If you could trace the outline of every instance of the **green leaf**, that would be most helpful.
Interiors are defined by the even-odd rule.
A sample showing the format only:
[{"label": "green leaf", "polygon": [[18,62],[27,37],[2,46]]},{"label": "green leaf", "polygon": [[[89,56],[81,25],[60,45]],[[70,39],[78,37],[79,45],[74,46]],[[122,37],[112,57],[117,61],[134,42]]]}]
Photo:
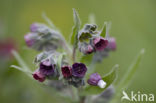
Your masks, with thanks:
[{"label": "green leaf", "polygon": [[104,24],[100,35],[105,38],[107,34],[106,35],[107,31],[106,33],[107,26],[107,22],[104,22]]},{"label": "green leaf", "polygon": [[32,77],[32,72],[29,71],[15,65],[11,65],[11,68],[14,68],[20,71],[26,73],[31,79]]},{"label": "green leaf", "polygon": [[11,68],[14,68],[20,71],[27,73],[32,74],[32,72],[26,70],[20,67],[15,65],[11,65]]},{"label": "green leaf", "polygon": [[89,42],[89,38],[93,37],[92,36],[89,32],[83,32],[79,38],[80,42]]},{"label": "green leaf", "polygon": [[124,73],[126,74],[124,75],[122,80],[121,81],[118,86],[119,89],[121,89],[129,85],[130,81],[134,75],[139,66],[140,63],[144,54],[144,51],[146,50],[142,49],[138,55],[135,61],[129,68],[127,72],[128,73]]},{"label": "green leaf", "polygon": [[15,50],[12,50],[12,53],[15,58],[21,67],[27,71],[31,72],[31,71],[24,61],[20,56]]},{"label": "green leaf", "polygon": [[73,46],[73,43],[75,47],[76,46],[78,42],[78,37],[77,39],[78,34],[81,24],[81,22],[78,14],[76,10],[74,8],[73,10],[74,23],[74,27],[72,29],[72,34],[70,40],[70,41]]},{"label": "green leaf", "polygon": [[47,17],[45,12],[43,12],[42,15],[43,18],[48,24],[51,28],[58,31],[59,33],[60,31],[48,17]]},{"label": "green leaf", "polygon": [[83,55],[80,60],[80,62],[85,64],[88,65],[92,62],[92,59],[94,54],[89,54],[87,55]]},{"label": "green leaf", "polygon": [[120,66],[116,65],[115,65],[110,73],[109,73],[103,77],[102,76],[102,81],[103,79],[106,83],[106,87],[105,88],[101,88],[97,86],[93,86],[89,85],[87,86],[82,94],[83,95],[93,95],[100,94],[101,93],[113,83],[117,77],[117,68]]},{"label": "green leaf", "polygon": [[63,57],[67,54],[64,53],[60,54],[57,58],[57,63],[58,71],[60,74],[59,80],[63,78],[63,76],[61,72],[61,68]]},{"label": "green leaf", "polygon": [[119,82],[118,86],[116,88],[116,94],[112,100],[111,99],[111,103],[119,103],[117,102],[121,99],[118,98],[121,98],[121,91],[129,85],[133,77],[139,66],[139,64],[140,64],[145,51],[146,50],[142,49],[136,58],[136,59],[128,69],[127,74],[126,72],[124,76],[122,76],[122,78],[121,82]]}]

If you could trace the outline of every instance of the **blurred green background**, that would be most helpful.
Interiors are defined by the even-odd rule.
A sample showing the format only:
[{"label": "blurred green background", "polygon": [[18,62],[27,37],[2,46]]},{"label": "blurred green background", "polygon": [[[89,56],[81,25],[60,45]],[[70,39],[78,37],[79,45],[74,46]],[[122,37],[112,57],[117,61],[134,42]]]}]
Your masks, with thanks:
[{"label": "blurred green background", "polygon": [[[121,79],[124,74],[137,55],[141,48],[145,48],[146,52],[142,62],[133,79],[132,83],[126,91],[139,91],[142,93],[151,93],[156,94],[156,43],[156,0],[0,0],[0,40],[10,37],[15,39],[18,47],[18,51],[22,57],[26,62],[32,70],[36,69],[32,63],[33,59],[37,53],[31,49],[27,49],[23,37],[29,30],[29,26],[34,22],[45,22],[42,18],[42,12],[46,12],[47,16],[53,21],[56,26],[60,28],[64,35],[67,40],[72,30],[73,22],[72,8],[76,8],[83,24],[87,23],[89,14],[93,12],[96,16],[96,21],[100,29],[102,26],[104,21],[112,21],[112,27],[110,31],[110,35],[116,37],[117,41],[117,52],[112,52],[109,58],[104,60],[101,64],[98,65],[97,70],[99,72],[102,74],[109,72],[113,65],[118,64],[120,65],[120,69],[118,71],[119,76],[117,82]],[[0,103],[51,103],[58,102],[62,103],[61,99],[58,99],[48,91],[44,90],[35,83],[36,82],[27,77],[24,73],[10,68],[10,64],[18,64],[13,58],[4,62],[3,58],[1,58],[0,69]]]}]

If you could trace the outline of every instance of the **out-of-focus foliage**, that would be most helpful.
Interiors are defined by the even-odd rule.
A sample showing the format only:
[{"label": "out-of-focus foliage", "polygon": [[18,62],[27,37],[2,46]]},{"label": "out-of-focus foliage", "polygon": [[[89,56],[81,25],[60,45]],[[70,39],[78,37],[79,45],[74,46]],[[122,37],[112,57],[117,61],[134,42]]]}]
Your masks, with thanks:
[{"label": "out-of-focus foliage", "polygon": [[[156,87],[155,78],[156,66],[155,62],[156,54],[155,55],[156,50],[155,46],[156,42],[155,40],[156,36],[156,19],[156,1],[154,0],[104,0],[61,0],[63,1],[55,0],[0,0],[0,40],[7,37],[15,39],[18,46],[18,52],[26,62],[33,71],[37,68],[33,64],[33,58],[38,54],[34,51],[26,47],[23,37],[25,33],[29,31],[29,25],[34,22],[45,22],[42,18],[42,12],[46,12],[47,16],[52,19],[55,25],[60,28],[67,40],[71,33],[71,29],[73,24],[72,8],[76,8],[79,13],[82,23],[87,23],[89,14],[93,12],[96,16],[96,20],[101,29],[102,28],[104,21],[112,21],[112,27],[110,33],[110,35],[117,38],[117,50],[115,53],[111,53],[110,57],[102,62],[102,64],[97,65],[97,71],[101,74],[107,73],[114,64],[119,64],[120,68],[118,71],[119,76],[118,80],[122,79],[122,75],[126,72],[128,67],[131,63],[133,59],[141,48],[146,48],[146,53],[142,62],[132,82],[128,89],[130,91],[141,91],[145,93],[152,93],[156,94]],[[0,59],[0,102],[3,103],[29,103],[50,103],[55,101],[56,103],[60,102],[61,103],[62,99],[57,99],[55,94],[53,90],[43,90],[43,88],[39,86],[32,80],[22,73],[17,71],[18,70],[9,69],[11,64],[18,64],[12,59],[5,61],[1,58]]]}]

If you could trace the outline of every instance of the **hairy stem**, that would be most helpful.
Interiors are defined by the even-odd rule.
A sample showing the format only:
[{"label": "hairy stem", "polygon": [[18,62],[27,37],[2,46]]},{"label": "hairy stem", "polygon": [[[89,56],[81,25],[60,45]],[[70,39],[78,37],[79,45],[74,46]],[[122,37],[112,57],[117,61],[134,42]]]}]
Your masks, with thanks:
[{"label": "hairy stem", "polygon": [[76,48],[73,48],[73,52],[72,56],[73,64],[75,62],[76,52]]}]

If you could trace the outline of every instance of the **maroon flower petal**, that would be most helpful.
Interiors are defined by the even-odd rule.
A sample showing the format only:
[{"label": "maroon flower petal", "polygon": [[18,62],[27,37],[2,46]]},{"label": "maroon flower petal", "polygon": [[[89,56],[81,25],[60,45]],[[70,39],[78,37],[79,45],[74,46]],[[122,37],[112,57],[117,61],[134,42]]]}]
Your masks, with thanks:
[{"label": "maroon flower petal", "polygon": [[98,37],[94,39],[93,42],[94,46],[97,51],[101,51],[104,50],[104,47],[105,49],[108,44],[108,40],[105,39],[101,37]]},{"label": "maroon flower petal", "polygon": [[35,71],[33,74],[33,78],[41,82],[43,82],[45,79],[45,75],[42,74],[42,72],[41,74],[39,70]]},{"label": "maroon flower petal", "polygon": [[61,68],[63,76],[66,78],[73,76],[72,75],[71,67],[69,66],[64,66]]}]

